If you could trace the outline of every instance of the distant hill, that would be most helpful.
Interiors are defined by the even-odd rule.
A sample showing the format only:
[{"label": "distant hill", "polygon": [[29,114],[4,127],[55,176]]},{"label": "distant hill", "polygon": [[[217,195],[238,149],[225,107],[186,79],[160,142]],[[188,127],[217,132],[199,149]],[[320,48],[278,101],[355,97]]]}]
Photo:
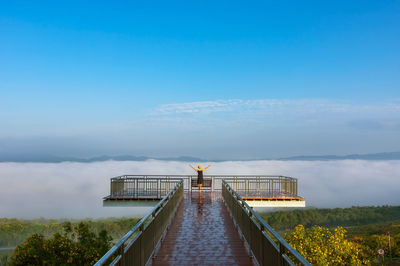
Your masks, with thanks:
[{"label": "distant hill", "polygon": [[388,152],[384,153],[364,154],[355,154],[340,156],[332,155],[310,156],[298,156],[282,158],[278,159],[279,160],[300,160],[305,161],[326,160],[344,160],[348,159],[357,160],[400,160],[400,152]]},{"label": "distant hill", "polygon": [[[110,156],[106,155],[89,158],[66,157],[62,157],[47,155],[0,155],[0,162],[43,162],[47,163],[72,162],[84,162],[82,163],[107,161],[111,160],[118,161],[144,161],[152,159],[158,160],[190,162],[209,161],[220,162],[225,160],[217,160],[200,158],[188,156],[172,157],[156,157],[138,156],[126,155]],[[303,161],[317,161],[340,160],[344,160],[348,159],[353,160],[400,160],[400,152],[388,152],[384,153],[364,154],[354,154],[341,156],[333,155],[318,155],[314,156],[310,155],[287,157],[275,159],[267,158],[255,158],[251,160],[273,160],[292,161],[296,160]],[[231,161],[243,161],[240,158],[235,160],[228,160]],[[251,161],[248,158],[244,161]]]},{"label": "distant hill", "polygon": [[0,155],[0,162],[43,162],[48,163],[71,162],[81,162],[85,163],[107,161],[111,160],[118,161],[144,161],[152,159],[158,160],[179,161],[191,162],[198,161],[204,161],[204,159],[197,158],[188,156],[158,158],[142,156],[123,155],[115,156],[108,156],[106,155],[89,158],[64,157],[46,155],[18,155],[10,156]]}]

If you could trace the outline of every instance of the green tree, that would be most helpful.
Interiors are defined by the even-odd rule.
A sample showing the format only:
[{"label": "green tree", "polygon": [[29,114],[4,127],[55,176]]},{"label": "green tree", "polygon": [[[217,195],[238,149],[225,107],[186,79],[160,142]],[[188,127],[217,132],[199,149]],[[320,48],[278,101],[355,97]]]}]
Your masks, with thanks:
[{"label": "green tree", "polygon": [[5,254],[1,256],[0,259],[0,266],[4,266],[8,264],[8,254]]},{"label": "green tree", "polygon": [[74,226],[69,221],[63,225],[64,229],[64,234],[56,233],[51,237],[47,239],[40,234],[34,234],[27,238],[21,245],[17,246],[9,261],[9,265],[93,265],[105,253],[111,248],[111,238],[104,229],[97,234],[91,231],[87,223],[81,222]]},{"label": "green tree", "polygon": [[307,229],[302,225],[298,225],[293,232],[286,236],[286,239],[290,245],[294,248],[306,259],[313,265],[356,265],[369,264],[368,260],[362,258],[360,251],[356,244],[346,239],[345,235],[346,231],[341,227],[337,227],[333,232],[326,228],[319,226],[314,226],[311,228]]},{"label": "green tree", "polygon": [[374,260],[382,258],[378,254],[378,250],[380,249],[384,250],[385,260],[389,260],[394,257],[397,261],[400,256],[400,234],[394,235],[391,236],[390,247],[389,249],[389,238],[388,234],[378,234],[380,235],[375,234],[375,235],[360,237],[353,237],[357,239],[357,243],[359,243],[363,253],[367,257],[371,260]]},{"label": "green tree", "polygon": [[382,222],[386,222],[395,221],[400,219],[400,206],[368,206],[364,207],[359,207],[327,209],[308,209],[284,211],[279,211],[262,214],[263,218],[276,230],[285,230],[287,229],[292,230],[293,227],[298,224],[302,224],[306,227],[310,227],[314,225],[333,227],[340,225],[341,226],[345,226],[364,225]]}]

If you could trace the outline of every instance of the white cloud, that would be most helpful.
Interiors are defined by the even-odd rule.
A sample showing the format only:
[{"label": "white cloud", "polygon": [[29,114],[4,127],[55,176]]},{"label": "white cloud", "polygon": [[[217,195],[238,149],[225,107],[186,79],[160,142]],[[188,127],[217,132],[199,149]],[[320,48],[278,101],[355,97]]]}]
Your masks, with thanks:
[{"label": "white cloud", "polygon": [[[143,162],[120,162],[72,163],[67,162],[58,164],[40,163],[0,163],[0,217],[22,217],[26,218],[43,217],[55,218],[62,217],[70,218],[124,216],[130,216],[148,211],[130,207],[102,207],[102,197],[109,194],[109,177],[124,174],[193,174],[187,163],[150,160]],[[306,198],[308,206],[325,207],[348,207],[354,205],[380,205],[385,204],[400,205],[399,189],[400,185],[400,161],[372,161],[345,160],[341,161],[313,162],[301,161],[248,161],[212,163],[209,174],[276,174],[297,177],[299,181],[299,193]]]},{"label": "white cloud", "polygon": [[222,112],[263,111],[266,113],[290,113],[294,114],[303,113],[307,114],[324,112],[322,113],[361,113],[384,112],[398,112],[400,109],[400,104],[391,102],[368,104],[363,104],[340,101],[335,101],[323,99],[300,99],[296,100],[264,99],[251,100],[231,99],[226,100],[202,101],[161,105],[152,113],[155,115],[166,115],[192,113],[205,113]]},{"label": "white cloud", "polygon": [[390,102],[359,103],[341,100],[313,99],[298,99],[294,100],[276,99],[264,99],[248,100],[234,99],[229,100],[203,101],[161,105],[153,110],[149,116],[142,121],[142,125],[150,125],[169,128],[190,129],[194,125],[201,130],[210,132],[217,128],[240,132],[244,132],[249,129],[255,132],[268,131],[274,128],[280,128],[286,131],[290,130],[301,133],[301,128],[307,132],[311,130],[315,132],[326,129],[347,134],[348,130],[372,130],[380,132],[398,130],[400,111],[400,104],[394,101]]},{"label": "white cloud", "polygon": [[156,110],[156,114],[169,114],[174,113],[172,114],[189,113],[208,113],[213,112],[226,111],[231,110],[231,107],[237,105],[242,105],[244,101],[240,100],[218,100],[216,101],[206,101],[192,102],[176,104],[168,104],[162,105]]}]

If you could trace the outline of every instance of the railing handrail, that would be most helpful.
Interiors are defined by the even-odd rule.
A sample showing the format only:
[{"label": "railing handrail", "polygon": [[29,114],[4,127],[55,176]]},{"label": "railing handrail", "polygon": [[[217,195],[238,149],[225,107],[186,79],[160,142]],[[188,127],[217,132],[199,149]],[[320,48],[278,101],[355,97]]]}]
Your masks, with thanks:
[{"label": "railing handrail", "polygon": [[172,194],[176,192],[179,187],[183,182],[182,178],[179,183],[177,183],[173,189],[169,191],[167,195],[146,215],[126,234],[97,262],[96,262],[95,266],[99,266],[104,264],[106,262],[113,256],[115,252],[119,250],[132,235],[137,232],[147,220],[149,218],[155,213],[157,213],[157,212],[162,205],[169,199]]},{"label": "railing handrail", "polygon": [[[125,175],[116,177],[110,179],[110,196],[105,198],[119,197],[120,200],[125,196],[133,196],[140,198],[140,193],[147,191],[157,192],[157,198],[161,198],[174,186],[176,182],[183,180],[184,191],[191,191],[195,185],[193,182],[197,179],[197,175]],[[232,187],[238,192],[244,190],[248,190],[259,191],[260,189],[264,189],[270,193],[280,193],[285,196],[289,195],[298,197],[298,182],[297,178],[283,176],[273,175],[204,175],[204,180],[211,180],[211,184],[207,183],[207,186],[203,186],[204,188],[208,188],[212,191],[220,191],[221,189],[222,180],[228,181]],[[168,186],[164,185],[166,183],[171,183]]]},{"label": "railing handrail", "polygon": [[229,184],[224,180],[223,179],[223,183],[233,195],[235,195],[236,199],[241,202],[241,205],[246,208],[249,213],[251,213],[251,216],[255,217],[255,218],[259,224],[260,223],[263,228],[268,231],[271,235],[277,239],[281,246],[282,245],[287,250],[300,262],[304,265],[311,265],[308,261],[304,259],[302,255],[299,253],[282,238],[278,233],[274,231],[270,225],[265,222],[265,220],[258,215],[235,190],[233,190]]},{"label": "railing handrail", "polygon": [[[262,178],[274,179],[274,178],[278,179],[282,179],[297,180],[297,178],[287,176],[277,175],[203,175],[204,177],[227,178],[245,178],[249,177]],[[159,179],[160,177],[172,179],[174,178],[197,177],[197,175],[170,175],[172,174],[164,175],[149,175],[145,174],[147,175],[122,175],[114,177],[111,178],[111,180],[119,179],[132,178],[142,178],[144,177],[148,179],[154,178],[158,178]]]}]

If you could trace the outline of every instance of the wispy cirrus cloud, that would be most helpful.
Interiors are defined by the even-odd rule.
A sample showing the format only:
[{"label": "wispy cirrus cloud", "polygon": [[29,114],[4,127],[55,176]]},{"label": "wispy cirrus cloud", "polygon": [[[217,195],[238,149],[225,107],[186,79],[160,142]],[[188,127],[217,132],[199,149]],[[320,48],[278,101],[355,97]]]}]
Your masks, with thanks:
[{"label": "wispy cirrus cloud", "polygon": [[385,117],[400,114],[400,103],[394,101],[390,102],[370,103],[357,103],[346,101],[319,99],[299,99],[295,100],[267,99],[245,100],[239,99],[228,99],[226,100],[203,101],[169,104],[162,105],[153,110],[152,115],[164,117],[168,116],[197,115],[205,115],[213,113],[220,113],[250,115],[265,117],[273,117],[287,120],[298,119],[302,117],[306,119],[339,117],[344,114],[348,119],[352,118],[356,119],[366,117]]},{"label": "wispy cirrus cloud", "polygon": [[214,101],[204,101],[192,102],[173,104],[165,104],[156,109],[155,114],[171,114],[192,113],[207,113],[214,112],[229,111],[233,111],[235,106],[243,106],[243,100],[218,100]]},{"label": "wispy cirrus cloud", "polygon": [[[193,130],[193,127],[204,132],[213,132],[213,130],[227,130],[231,132],[253,132],[256,136],[256,132],[271,132],[271,130],[281,130],[285,132],[293,132],[293,138],[299,138],[298,134],[306,135],[312,133],[321,135],[323,131],[332,132],[342,136],[349,136],[350,132],[360,131],[359,132],[372,131],[376,134],[383,133],[393,134],[400,130],[400,102],[395,100],[382,102],[365,102],[345,100],[311,99],[256,99],[252,100],[234,99],[225,99],[212,101],[202,101],[167,104],[161,105],[154,109],[148,117],[142,123],[157,127]],[[258,138],[263,139],[262,134]]]},{"label": "wispy cirrus cloud", "polygon": [[170,104],[165,104],[158,107],[155,112],[157,114],[163,114],[165,115],[170,114],[193,113],[202,113],[225,112],[235,112],[252,109],[258,109],[277,108],[293,104],[288,100],[263,99],[255,100],[229,99],[222,100],[208,101],[202,101],[182,103]]}]

